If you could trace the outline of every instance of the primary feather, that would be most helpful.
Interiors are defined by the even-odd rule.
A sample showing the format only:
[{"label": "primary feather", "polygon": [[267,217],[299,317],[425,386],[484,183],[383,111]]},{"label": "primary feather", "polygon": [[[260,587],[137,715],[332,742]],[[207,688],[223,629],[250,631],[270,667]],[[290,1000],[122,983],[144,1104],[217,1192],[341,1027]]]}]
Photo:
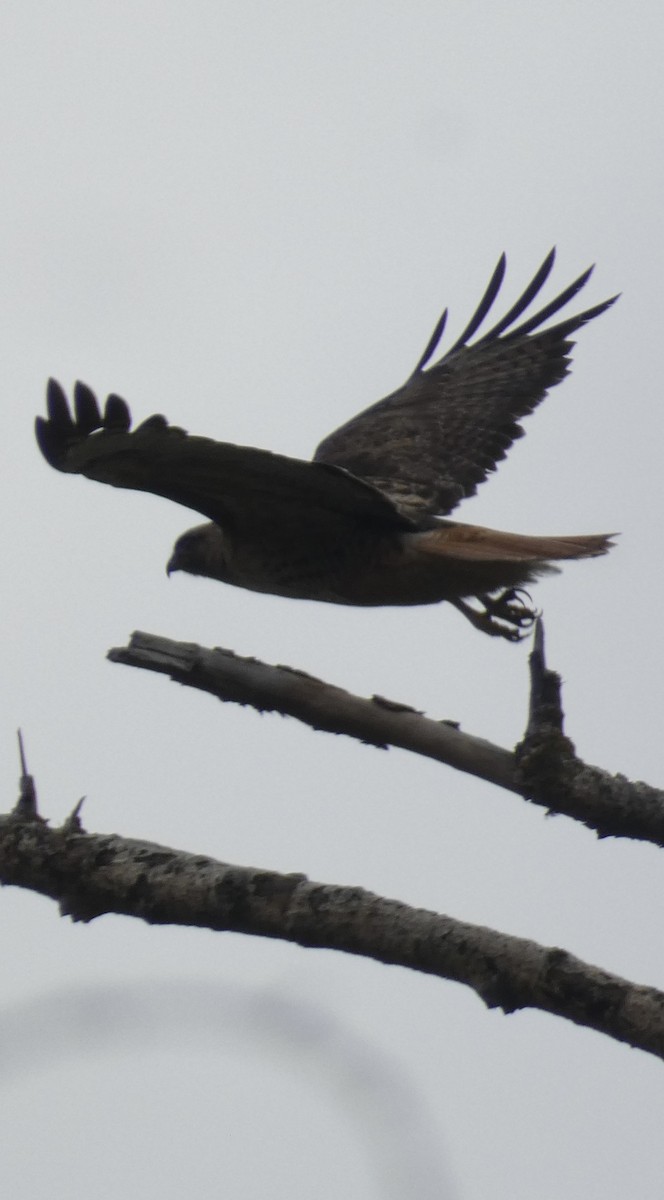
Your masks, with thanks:
[{"label": "primary feather", "polygon": [[502,255],[479,306],[462,335],[436,363],[425,369],[440,343],[447,315],[446,309],[412,375],[400,389],[360,413],[328,437],[318,446],[314,461],[335,463],[367,480],[391,497],[402,512],[410,516],[447,515],[463,498],[471,496],[524,431],[518,421],[534,410],[549,390],[568,373],[571,347],[569,335],[614,304],[616,296],[533,336],[533,332],[575,297],[591,277],[592,267],[554,299],[518,327],[510,329],[538,295],[551,272],[555,256],[553,249],[519,299],[491,330],[470,344],[494,303],[504,279],[506,260]]}]

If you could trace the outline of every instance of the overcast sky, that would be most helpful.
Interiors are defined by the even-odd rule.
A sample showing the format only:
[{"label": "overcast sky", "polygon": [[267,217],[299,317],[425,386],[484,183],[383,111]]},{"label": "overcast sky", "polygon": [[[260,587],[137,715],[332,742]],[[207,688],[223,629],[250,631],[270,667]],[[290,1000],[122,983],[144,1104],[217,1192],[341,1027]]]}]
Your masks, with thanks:
[{"label": "overcast sky", "polygon": [[[555,243],[560,251],[548,297],[597,262],[581,306],[622,291],[620,304],[579,333],[572,376],[551,394],[505,465],[460,512],[461,519],[532,533],[623,532],[610,558],[574,565],[538,586],[551,664],[563,673],[567,729],[585,760],[655,784],[662,781],[662,406],[660,368],[664,163],[661,132],[662,3],[443,0],[306,2],[8,0],[0,5],[0,203],[4,662],[0,733],[6,805],[14,801],[18,771],[14,729],[21,724],[45,815],[58,823],[84,793],[86,827],[371,890],[567,950],[633,980],[664,987],[664,859],[653,847],[611,842],[446,768],[392,749],[388,754],[229,706],[104,659],[136,628],[296,666],[352,690],[401,700],[507,747],[520,739],[527,706],[527,649],[483,638],[452,609],[360,611],[256,595],[163,571],[175,537],[197,519],[165,501],[55,474],[40,457],[31,431],[48,375],[125,395],[137,419],[159,410],[191,431],[307,457],[324,434],[406,379],[445,304],[453,337],[470,317],[501,251],[509,256],[504,311]],[[497,1014],[460,986],[332,953],[194,930],[156,929],[113,916],[75,927],[39,897],[5,888],[0,925],[0,1057],[3,1187],[16,1200],[233,1194],[245,1198],[520,1200],[662,1197],[664,1076],[661,1062],[540,1013]]]}]

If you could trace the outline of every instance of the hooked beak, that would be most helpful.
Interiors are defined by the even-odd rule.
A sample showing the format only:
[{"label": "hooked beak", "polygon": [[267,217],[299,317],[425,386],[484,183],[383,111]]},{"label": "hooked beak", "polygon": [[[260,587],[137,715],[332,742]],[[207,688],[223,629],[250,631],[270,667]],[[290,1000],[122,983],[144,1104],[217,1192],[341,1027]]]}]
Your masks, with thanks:
[{"label": "hooked beak", "polygon": [[176,551],[171,557],[168,562],[166,566],[166,573],[168,578],[174,572],[181,569]]}]

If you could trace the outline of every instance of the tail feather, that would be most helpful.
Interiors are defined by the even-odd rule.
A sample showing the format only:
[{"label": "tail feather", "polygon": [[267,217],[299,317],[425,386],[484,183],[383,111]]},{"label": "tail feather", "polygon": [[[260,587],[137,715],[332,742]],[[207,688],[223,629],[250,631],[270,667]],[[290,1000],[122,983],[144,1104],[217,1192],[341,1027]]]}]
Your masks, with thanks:
[{"label": "tail feather", "polygon": [[601,534],[557,536],[538,536],[522,535],[493,530],[482,527],[446,522],[433,529],[418,535],[418,550],[426,554],[470,563],[495,562],[534,564],[543,564],[550,561],[578,559],[603,555],[613,547],[615,534]]}]

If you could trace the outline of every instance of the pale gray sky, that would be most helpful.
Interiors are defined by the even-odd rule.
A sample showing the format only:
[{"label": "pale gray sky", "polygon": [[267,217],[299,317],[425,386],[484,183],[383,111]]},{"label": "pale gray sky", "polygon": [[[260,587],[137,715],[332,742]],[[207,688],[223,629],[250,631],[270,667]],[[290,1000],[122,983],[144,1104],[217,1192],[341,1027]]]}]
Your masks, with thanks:
[{"label": "pale gray sky", "polygon": [[[227,706],[104,660],[136,627],[293,665],[365,694],[384,693],[507,746],[521,737],[527,700],[527,649],[483,639],[451,609],[363,612],[247,594],[163,571],[173,539],[196,518],[156,498],[115,491],[48,470],[31,433],[48,375],[125,395],[137,418],[158,410],[193,431],[307,457],[323,435],[408,376],[445,304],[459,333],[504,248],[509,256],[504,306],[521,290],[554,242],[560,250],[550,295],[597,261],[583,304],[623,291],[619,305],[579,334],[573,374],[528,423],[528,434],[460,518],[530,533],[623,531],[611,558],[573,566],[538,587],[552,664],[564,674],[568,729],[585,759],[631,776],[661,782],[662,408],[660,383],[663,11],[660,4],[448,0],[259,3],[65,0],[60,6],[24,1],[0,4],[0,262],[5,645],[0,736],[7,807],[17,790],[16,726],[21,723],[46,816],[59,821],[84,792],[86,825],[328,881],[360,884],[392,897],[552,944],[641,982],[664,986],[662,855],[649,847],[612,843],[445,768],[393,751],[386,754]],[[425,1164],[409,1195],[464,1200],[659,1199],[662,1190],[664,1078],[660,1062],[540,1014],[491,1014],[463,988],[359,960],[229,935],[146,927],[117,917],[73,927],[44,899],[6,889],[1,896],[0,1083],[3,1075],[2,1185],[15,1200],[200,1195],[370,1200],[407,1194],[402,1174]],[[201,995],[219,1005],[219,1031],[201,1021]],[[135,1004],[135,1036],[127,1037],[126,1004]]]}]

